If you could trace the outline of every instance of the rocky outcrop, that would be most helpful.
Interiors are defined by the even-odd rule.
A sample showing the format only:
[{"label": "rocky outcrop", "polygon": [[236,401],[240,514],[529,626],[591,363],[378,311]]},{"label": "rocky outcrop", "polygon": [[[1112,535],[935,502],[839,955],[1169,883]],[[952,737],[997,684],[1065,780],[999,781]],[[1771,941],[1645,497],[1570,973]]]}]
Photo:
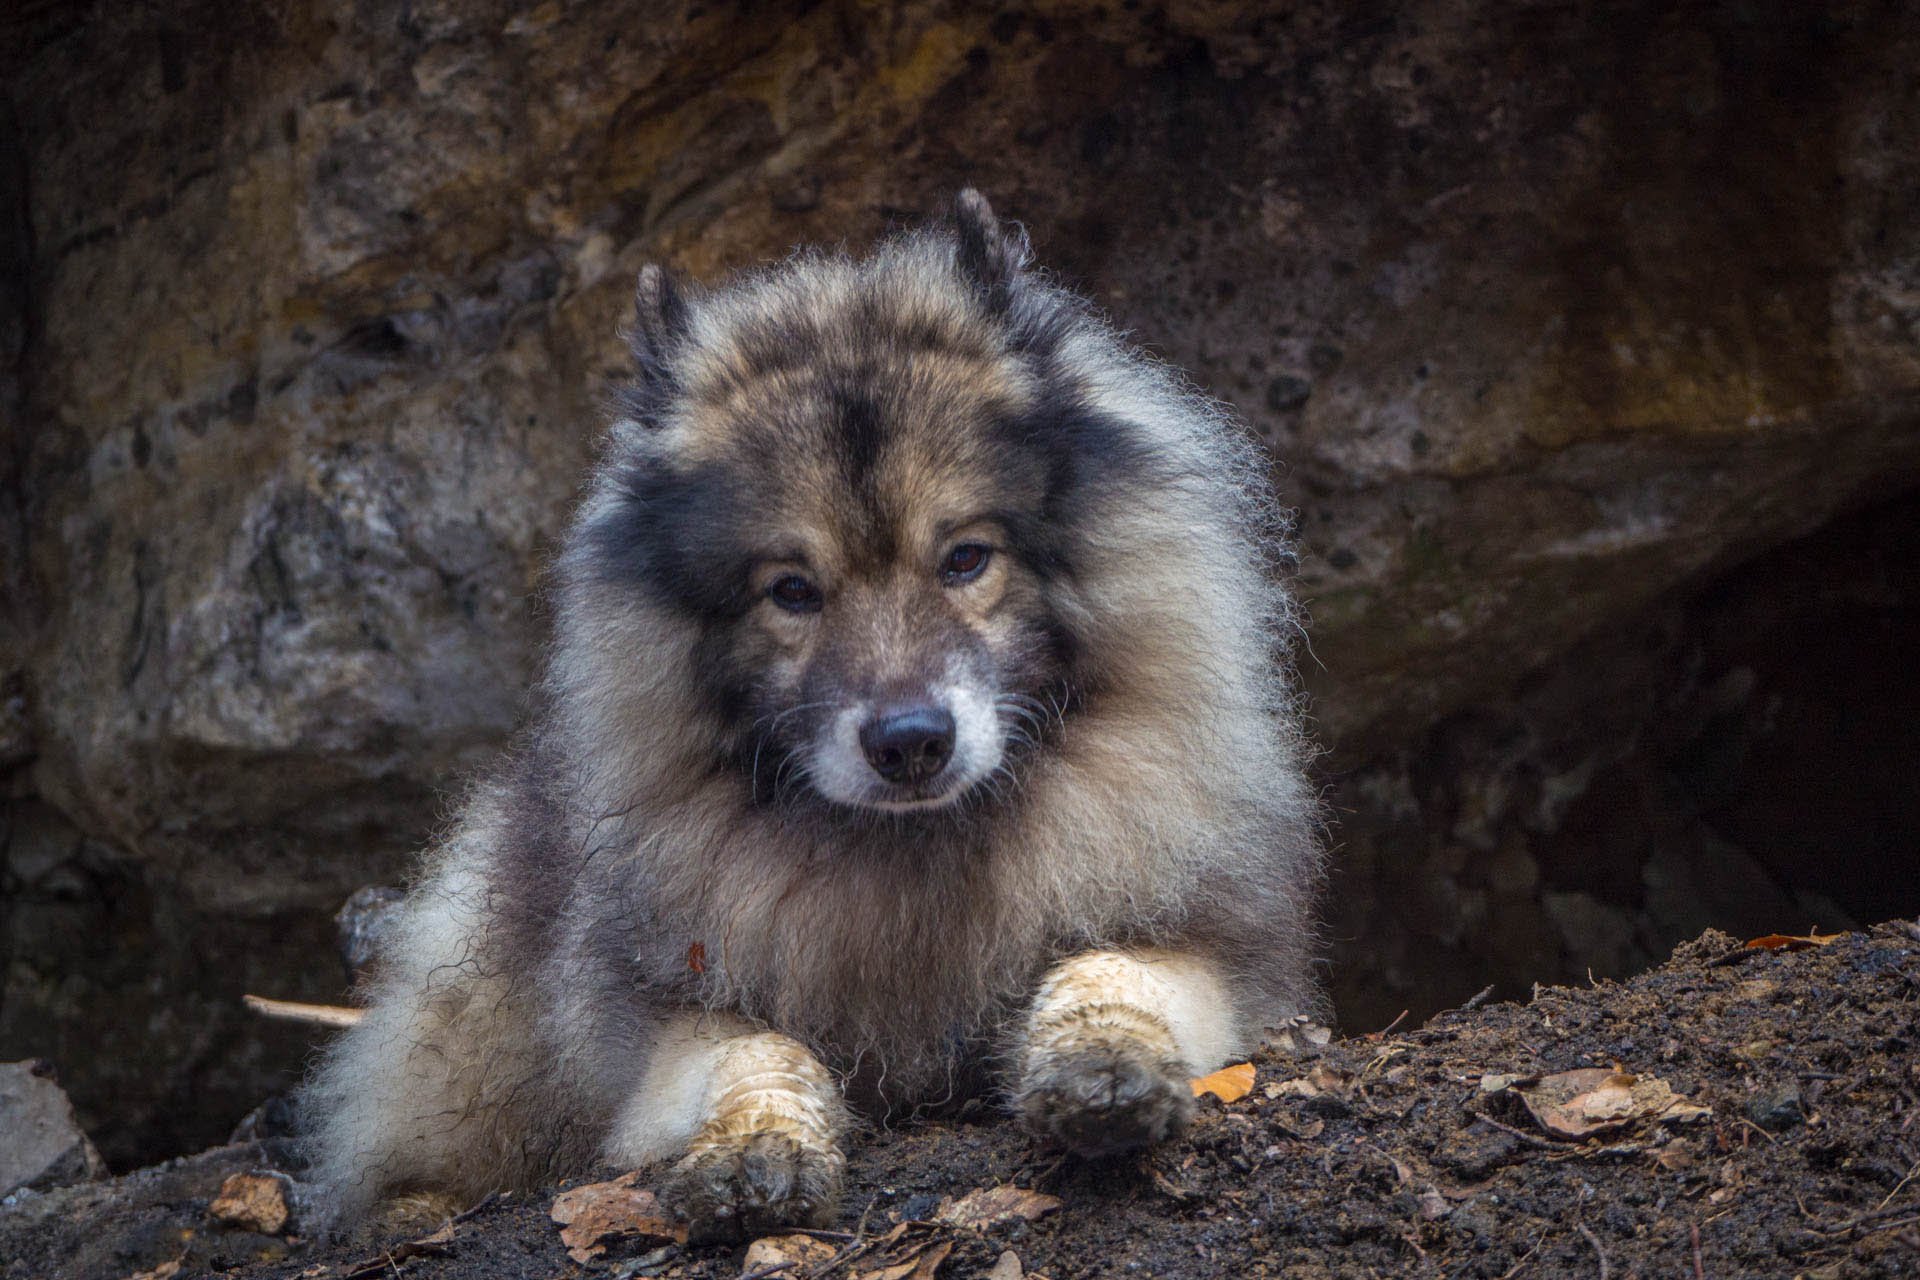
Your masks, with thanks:
[{"label": "rocky outcrop", "polygon": [[[1039,254],[1241,413],[1273,448],[1299,513],[1315,716],[1341,767],[1384,756],[1684,587],[1920,476],[1920,123],[1910,82],[1920,38],[1894,7],[1408,6],[1045,6],[1033,12],[938,4],[527,6],[451,0],[389,8],[318,2],[294,6],[35,4],[9,20],[9,106],[0,115],[0,217],[21,224],[0,260],[0,418],[16,428],[0,461],[0,563],[7,585],[0,766],[9,769],[9,883],[108,862],[150,901],[141,941],[169,1000],[228,998],[242,970],[281,972],[280,994],[322,997],[337,983],[317,923],[353,886],[390,875],[442,812],[441,794],[507,736],[536,662],[539,570],[591,451],[636,268],[651,259],[706,278],[814,240],[861,242],[971,182],[1031,227]],[[14,969],[0,1030],[24,1048],[79,1016],[32,914],[51,891],[12,906]],[[168,1038],[166,1062],[258,1051],[230,1027],[191,1051]],[[75,1065],[62,1062],[83,1108],[106,1103]]]},{"label": "rocky outcrop", "polygon": [[77,1126],[70,1101],[55,1079],[50,1064],[38,1060],[0,1064],[0,1198],[21,1189],[46,1190],[103,1177],[107,1168],[86,1134]]}]

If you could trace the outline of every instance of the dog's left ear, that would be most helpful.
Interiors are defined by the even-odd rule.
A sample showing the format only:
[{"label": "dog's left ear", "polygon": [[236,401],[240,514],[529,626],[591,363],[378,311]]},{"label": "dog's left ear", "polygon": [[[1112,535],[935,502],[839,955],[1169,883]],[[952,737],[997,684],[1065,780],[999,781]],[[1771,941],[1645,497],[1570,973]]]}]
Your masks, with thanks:
[{"label": "dog's left ear", "polygon": [[973,284],[996,315],[1009,306],[1017,280],[1029,260],[1030,248],[1025,231],[1016,225],[1010,232],[1001,226],[984,196],[973,188],[963,189],[955,199],[952,215],[957,238],[956,264],[963,277]]}]

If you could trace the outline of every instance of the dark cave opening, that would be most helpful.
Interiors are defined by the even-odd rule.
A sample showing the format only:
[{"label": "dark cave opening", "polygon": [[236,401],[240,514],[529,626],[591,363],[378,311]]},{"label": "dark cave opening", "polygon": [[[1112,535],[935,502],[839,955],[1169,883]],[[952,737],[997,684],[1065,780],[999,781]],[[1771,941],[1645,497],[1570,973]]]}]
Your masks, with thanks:
[{"label": "dark cave opening", "polygon": [[1328,906],[1336,1005],[1345,1031],[1373,1030],[1406,1009],[1414,1020],[1494,985],[1499,996],[1523,995],[1530,982],[1582,982],[1634,973],[1709,926],[1740,936],[1850,927],[1920,913],[1920,669],[1920,492],[1909,492],[1847,515],[1668,598],[1629,625],[1607,628],[1528,679],[1506,700],[1456,713],[1399,755],[1335,780],[1337,855]]}]

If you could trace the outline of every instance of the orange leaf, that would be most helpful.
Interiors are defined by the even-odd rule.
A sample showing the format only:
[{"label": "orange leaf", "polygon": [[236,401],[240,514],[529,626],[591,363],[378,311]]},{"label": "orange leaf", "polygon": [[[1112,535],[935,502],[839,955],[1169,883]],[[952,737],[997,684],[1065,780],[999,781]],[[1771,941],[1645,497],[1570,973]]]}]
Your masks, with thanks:
[{"label": "orange leaf", "polygon": [[1255,1068],[1249,1062],[1231,1065],[1209,1075],[1191,1080],[1190,1085],[1195,1098],[1211,1092],[1224,1103],[1230,1103],[1245,1097],[1252,1089],[1255,1079]]},{"label": "orange leaf", "polygon": [[704,973],[707,969],[704,942],[696,941],[690,944],[687,953],[687,965],[690,970],[696,973]]},{"label": "orange leaf", "polygon": [[1806,936],[1771,934],[1750,940],[1744,946],[1751,949],[1798,951],[1829,944],[1845,936],[1845,931],[1825,936],[1811,930]]}]

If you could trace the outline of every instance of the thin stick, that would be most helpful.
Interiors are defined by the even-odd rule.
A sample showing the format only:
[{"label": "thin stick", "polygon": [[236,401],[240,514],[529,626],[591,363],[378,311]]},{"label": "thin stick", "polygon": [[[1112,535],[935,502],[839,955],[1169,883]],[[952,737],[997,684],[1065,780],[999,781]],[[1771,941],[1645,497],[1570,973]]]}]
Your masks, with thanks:
[{"label": "thin stick", "polygon": [[1546,1237],[1542,1234],[1525,1254],[1521,1256],[1509,1270],[1503,1274],[1500,1280],[1511,1280],[1521,1269],[1540,1247]]},{"label": "thin stick", "polygon": [[247,994],[243,998],[243,1003],[254,1012],[273,1019],[344,1028],[354,1026],[362,1020],[365,1011],[358,1008],[278,1000]]},{"label": "thin stick", "polygon": [[1476,1113],[1473,1119],[1507,1133],[1528,1144],[1554,1151],[1576,1151],[1579,1149],[1566,1143],[1551,1141],[1537,1136],[1495,1119],[1484,1113]]},{"label": "thin stick", "polygon": [[769,1264],[741,1274],[740,1280],[764,1280],[801,1264],[796,1260]]},{"label": "thin stick", "polygon": [[1377,1039],[1385,1036],[1394,1030],[1404,1020],[1408,1017],[1410,1010],[1404,1009],[1387,1026],[1376,1032],[1369,1034],[1366,1038]]},{"label": "thin stick", "polygon": [[1700,1243],[1698,1224],[1690,1224],[1692,1258],[1696,1280],[1705,1280]]},{"label": "thin stick", "polygon": [[1497,984],[1490,984],[1460,1005],[1461,1010],[1471,1010],[1479,1008],[1493,995]]},{"label": "thin stick", "polygon": [[869,1217],[877,1204],[879,1196],[874,1196],[863,1210],[855,1229],[844,1246],[813,1274],[816,1278],[824,1276],[870,1251],[875,1243],[867,1240],[866,1233]]},{"label": "thin stick", "polygon": [[1581,1224],[1576,1228],[1595,1249],[1599,1259],[1599,1280],[1609,1280],[1610,1270],[1608,1255],[1598,1239],[1585,1225]]},{"label": "thin stick", "polygon": [[1920,1163],[1917,1163],[1901,1180],[1876,1207],[1876,1211],[1883,1209],[1911,1182],[1920,1174]]}]

